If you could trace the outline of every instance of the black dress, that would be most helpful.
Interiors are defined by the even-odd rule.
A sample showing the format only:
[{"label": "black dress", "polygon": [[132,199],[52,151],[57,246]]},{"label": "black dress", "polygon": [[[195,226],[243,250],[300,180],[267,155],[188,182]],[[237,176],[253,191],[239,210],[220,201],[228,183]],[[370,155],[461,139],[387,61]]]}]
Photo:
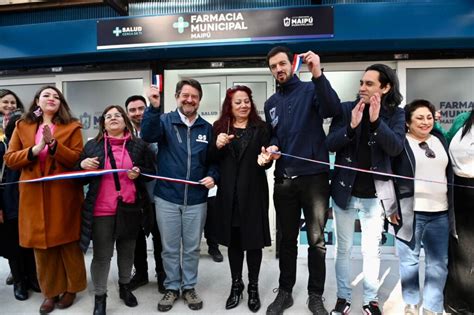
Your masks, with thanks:
[{"label": "black dress", "polygon": [[262,146],[267,147],[270,139],[270,131],[264,123],[250,125],[245,129],[236,129],[236,136],[230,144],[217,151],[215,144],[216,134],[209,155],[219,165],[220,179],[217,184],[218,188],[216,199],[216,222],[220,222],[216,228],[218,243],[226,246],[230,246],[232,227],[240,227],[242,250],[260,249],[271,244],[268,215],[269,197],[267,179],[265,169],[272,165],[267,165],[263,167],[258,165],[257,160]]}]

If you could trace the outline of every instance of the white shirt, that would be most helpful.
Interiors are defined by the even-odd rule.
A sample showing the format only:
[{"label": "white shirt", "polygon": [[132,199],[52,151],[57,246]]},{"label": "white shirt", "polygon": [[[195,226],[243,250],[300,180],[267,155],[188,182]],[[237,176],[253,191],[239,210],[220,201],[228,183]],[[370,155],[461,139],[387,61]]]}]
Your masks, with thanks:
[{"label": "white shirt", "polygon": [[453,166],[454,173],[459,176],[469,178],[474,178],[474,127],[472,127],[461,140],[461,136],[463,128],[460,128],[455,135],[452,140],[449,147],[449,152]]},{"label": "white shirt", "polygon": [[186,126],[191,127],[195,122],[199,116],[199,114],[196,114],[195,119],[191,122],[178,108],[177,111],[182,121]]},{"label": "white shirt", "polygon": [[434,136],[431,136],[425,141],[431,150],[433,150],[436,156],[435,158],[429,158],[425,155],[425,151],[419,145],[420,141],[413,138],[407,135],[408,140],[416,161],[415,172],[415,178],[435,181],[444,183],[445,184],[415,180],[414,185],[415,190],[414,199],[414,211],[433,212],[445,211],[448,210],[447,185],[446,168],[448,164],[448,156],[440,140]]}]

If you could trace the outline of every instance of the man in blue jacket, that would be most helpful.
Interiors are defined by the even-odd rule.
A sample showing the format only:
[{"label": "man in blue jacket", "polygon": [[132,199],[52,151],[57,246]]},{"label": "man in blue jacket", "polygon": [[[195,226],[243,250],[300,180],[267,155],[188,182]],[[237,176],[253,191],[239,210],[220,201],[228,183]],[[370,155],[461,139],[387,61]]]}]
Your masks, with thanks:
[{"label": "man in blue jacket", "polygon": [[[267,307],[267,314],[280,314],[293,304],[292,291],[296,278],[297,240],[299,234],[301,209],[304,213],[308,239],[308,264],[309,276],[307,289],[309,295],[308,306],[313,314],[327,314],[322,298],[325,281],[325,261],[326,249],[324,239],[324,228],[327,216],[329,197],[329,169],[327,165],[313,163],[273,153],[279,151],[309,159],[328,162],[329,157],[325,142],[326,137],[322,126],[324,118],[332,117],[340,112],[340,104],[336,94],[325,79],[320,66],[319,56],[310,51],[300,55],[312,74],[312,82],[303,82],[293,73],[292,66],[293,54],[287,47],[275,47],[267,54],[267,63],[278,84],[277,92],[268,99],[264,108],[267,123],[271,124],[272,130],[271,146],[263,150],[258,160],[261,165],[276,158],[274,193],[274,201],[281,239],[279,250],[279,264],[280,272],[278,293],[274,301]],[[317,90],[333,91],[319,98]]]},{"label": "man in blue jacket", "polygon": [[149,143],[158,143],[159,149],[157,160],[158,175],[185,180],[200,182],[200,186],[167,181],[157,180],[154,192],[155,197],[156,217],[159,229],[161,233],[163,263],[166,275],[164,285],[166,289],[165,294],[158,304],[158,310],[164,312],[170,310],[182,290],[182,294],[190,309],[197,310],[202,308],[203,303],[195,289],[197,278],[201,236],[205,222],[206,214],[208,189],[213,187],[217,176],[217,167],[209,165],[207,155],[209,143],[212,138],[212,126],[197,114],[202,95],[202,88],[198,81],[191,79],[186,79],[177,83],[175,96],[178,110],[165,114],[161,114],[159,90],[153,86],[148,93],[151,106],[147,108],[142,119],[141,130],[142,139]]},{"label": "man in blue jacket", "polygon": [[[361,224],[362,236],[361,250],[363,257],[364,292],[363,297],[363,314],[377,315],[381,313],[378,303],[378,297],[380,257],[380,243],[384,222],[384,215],[389,216],[397,211],[397,203],[392,180],[388,177],[336,167],[331,183],[331,195],[334,201],[333,209],[336,237],[336,259],[335,263],[337,283],[337,301],[334,311],[343,314],[347,314],[351,306],[350,256],[353,240],[355,218],[358,216]],[[399,83],[395,71],[383,64],[374,64],[366,69],[360,83],[358,101],[342,103],[342,113],[333,119],[327,139],[328,150],[336,153],[336,164],[378,172],[392,173],[391,163],[390,159],[402,152],[405,135],[405,120],[403,108],[398,107],[402,100],[402,96],[399,91]],[[333,90],[319,90],[318,96],[330,95]]]}]

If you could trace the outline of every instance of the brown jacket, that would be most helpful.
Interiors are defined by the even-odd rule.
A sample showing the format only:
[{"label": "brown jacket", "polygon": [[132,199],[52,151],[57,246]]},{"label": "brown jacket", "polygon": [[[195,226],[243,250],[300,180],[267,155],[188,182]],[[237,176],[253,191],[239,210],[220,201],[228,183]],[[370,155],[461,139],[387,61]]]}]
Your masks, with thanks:
[{"label": "brown jacket", "polygon": [[[20,245],[24,247],[44,249],[80,240],[81,207],[83,199],[82,184],[76,180],[56,180],[39,183],[23,183],[19,185],[20,196],[19,205],[19,229]],[[43,176],[52,175],[70,171],[79,158],[83,145],[80,122],[73,122],[66,125],[57,124],[54,133],[57,144],[54,154],[48,154],[45,164],[44,174],[41,170],[39,158],[28,159],[28,152],[35,143],[35,137],[38,125],[19,120],[10,142],[8,150],[4,157],[6,163],[11,169],[21,170],[20,180],[34,179]]]}]

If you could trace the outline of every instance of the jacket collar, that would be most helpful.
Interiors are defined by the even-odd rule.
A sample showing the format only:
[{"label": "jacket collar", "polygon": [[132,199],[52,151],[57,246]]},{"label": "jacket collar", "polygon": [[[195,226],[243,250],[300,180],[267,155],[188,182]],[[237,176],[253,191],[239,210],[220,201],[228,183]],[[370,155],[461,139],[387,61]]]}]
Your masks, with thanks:
[{"label": "jacket collar", "polygon": [[[185,123],[182,121],[177,109],[173,111],[168,114],[170,115],[172,124],[180,124],[187,127]],[[204,125],[204,120],[199,114],[194,123],[191,127],[192,128],[196,126]]]},{"label": "jacket collar", "polygon": [[299,84],[301,82],[299,78],[295,75],[293,75],[293,77],[288,81],[282,84],[278,84],[277,87],[278,92],[282,94],[286,94],[289,93],[295,89]]}]

